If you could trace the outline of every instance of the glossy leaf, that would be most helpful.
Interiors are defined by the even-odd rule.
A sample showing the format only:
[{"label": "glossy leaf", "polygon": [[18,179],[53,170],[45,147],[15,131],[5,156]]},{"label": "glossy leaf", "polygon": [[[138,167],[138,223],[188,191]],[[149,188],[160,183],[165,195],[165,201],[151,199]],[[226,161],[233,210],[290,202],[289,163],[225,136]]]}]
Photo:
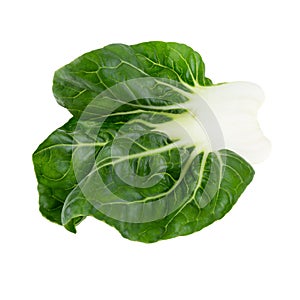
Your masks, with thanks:
[{"label": "glossy leaf", "polygon": [[[224,216],[232,207],[254,176],[254,170],[246,160],[232,150],[228,130],[224,136],[222,129],[228,121],[234,122],[234,114],[230,109],[231,99],[246,99],[240,91],[242,84],[238,83],[229,89],[231,96],[218,85],[214,86],[205,76],[204,65],[200,55],[187,46],[175,43],[150,42],[131,46],[115,44],[85,54],[56,72],[54,77],[53,92],[58,102],[74,115],[66,124],[52,133],[38,148],[33,155],[40,197],[40,211],[49,220],[65,226],[69,230],[75,233],[77,224],[89,215],[114,226],[125,238],[148,243],[188,234],[198,231]],[[248,138],[239,132],[234,141],[241,140],[244,150]],[[248,94],[255,90],[255,86],[249,86]],[[219,101],[225,116],[218,109]],[[256,136],[261,138],[263,145],[263,137],[259,131]],[[228,107],[221,99],[228,101]],[[258,90],[256,99],[261,97]]]}]

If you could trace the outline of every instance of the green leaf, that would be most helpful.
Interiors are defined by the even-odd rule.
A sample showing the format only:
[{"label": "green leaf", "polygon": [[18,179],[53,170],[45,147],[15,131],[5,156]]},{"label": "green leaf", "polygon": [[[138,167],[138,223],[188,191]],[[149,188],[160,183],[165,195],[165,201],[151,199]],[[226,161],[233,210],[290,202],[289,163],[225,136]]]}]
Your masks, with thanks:
[{"label": "green leaf", "polygon": [[[198,231],[224,216],[234,205],[254,176],[254,170],[246,160],[226,146],[222,129],[226,120],[232,121],[228,115],[222,119],[223,111],[230,112],[230,96],[205,77],[204,64],[199,54],[184,44],[157,42],[149,42],[131,46],[115,44],[85,54],[56,72],[53,83],[53,92],[58,102],[74,115],[67,123],[52,133],[34,152],[33,159],[38,184],[40,211],[49,220],[62,225],[70,231],[76,232],[76,227],[86,216],[92,216],[114,227],[126,238],[147,243],[189,234]],[[247,136],[239,135],[235,140],[247,141]],[[234,99],[242,93],[233,94],[234,86],[229,86]],[[222,92],[228,104],[222,102]]]},{"label": "green leaf", "polygon": [[[38,181],[38,189],[40,197],[39,202],[41,213],[49,220],[61,225],[61,214],[64,203],[68,195],[77,185],[77,179],[74,172],[72,161],[72,156],[75,151],[80,152],[81,148],[85,148],[85,155],[82,159],[82,163],[81,170],[82,174],[76,176],[86,176],[92,167],[89,163],[91,157],[101,146],[105,144],[105,133],[96,142],[88,136],[89,128],[83,133],[80,141],[74,139],[74,134],[77,124],[77,120],[72,118],[63,126],[52,133],[37,149],[33,155],[33,160],[35,171]],[[73,222],[75,226],[82,218],[81,217]],[[74,227],[71,231],[75,231]]]},{"label": "green leaf", "polygon": [[[177,236],[189,234],[198,231],[224,216],[233,206],[239,197],[251,181],[254,175],[254,171],[250,165],[240,157],[234,153],[228,150],[223,150],[217,153],[211,153],[204,163],[201,155],[195,159],[186,173],[181,184],[169,196],[165,198],[165,202],[172,201],[176,201],[181,202],[178,208],[173,213],[169,214],[168,208],[162,203],[158,208],[151,206],[147,208],[153,216],[153,211],[159,209],[159,215],[163,215],[165,210],[166,217],[150,222],[143,222],[141,223],[120,221],[113,218],[108,217],[111,208],[108,209],[97,207],[97,200],[92,199],[86,200],[86,197],[80,188],[75,189],[68,198],[63,211],[63,221],[66,225],[75,217],[90,215],[115,227],[126,238],[147,243],[155,242],[159,240],[172,238]],[[141,210],[137,207],[130,207],[133,202],[128,201],[125,205],[128,206],[126,213],[131,213],[131,208],[136,215],[141,214],[142,205]],[[114,217],[120,219],[121,209],[113,208],[115,211]],[[203,170],[201,180],[199,180],[199,176],[203,163],[205,166]],[[126,191],[122,191],[123,195],[126,195]]]},{"label": "green leaf", "polygon": [[183,44],[159,42],[148,42],[130,46],[119,44],[113,44],[97,50],[92,51],[81,56],[62,68],[55,72],[53,83],[53,92],[59,104],[67,108],[73,115],[78,117],[90,102],[100,93],[117,83],[123,82],[131,79],[143,77],[155,77],[164,78],[186,83],[193,86],[197,83],[204,86],[212,84],[210,80],[204,76],[205,70],[204,64],[200,55],[189,47]]}]

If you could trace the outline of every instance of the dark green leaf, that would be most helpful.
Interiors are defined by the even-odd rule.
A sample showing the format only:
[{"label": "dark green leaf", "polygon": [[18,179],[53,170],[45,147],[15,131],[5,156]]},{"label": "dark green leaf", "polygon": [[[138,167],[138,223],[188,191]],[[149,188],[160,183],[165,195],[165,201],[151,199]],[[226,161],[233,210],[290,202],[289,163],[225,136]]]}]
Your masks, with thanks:
[{"label": "dark green leaf", "polygon": [[85,54],[57,71],[54,76],[53,91],[58,102],[72,113],[73,117],[63,126],[52,133],[37,149],[33,155],[33,160],[38,183],[40,210],[43,215],[51,221],[63,225],[72,232],[76,232],[76,225],[87,216],[92,216],[113,226],[126,238],[147,243],[189,234],[198,231],[224,216],[232,207],[254,176],[253,168],[238,154],[214,145],[215,141],[222,142],[222,133],[213,114],[201,96],[201,91],[212,85],[211,81],[205,77],[204,64],[199,54],[184,44],[157,42],[149,42],[131,46],[115,44]]}]

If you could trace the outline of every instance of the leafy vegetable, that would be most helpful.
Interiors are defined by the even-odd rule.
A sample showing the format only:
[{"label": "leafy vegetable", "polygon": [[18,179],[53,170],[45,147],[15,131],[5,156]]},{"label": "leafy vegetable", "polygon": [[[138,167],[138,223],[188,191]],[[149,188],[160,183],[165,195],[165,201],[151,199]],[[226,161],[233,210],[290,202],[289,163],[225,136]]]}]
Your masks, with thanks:
[{"label": "leafy vegetable", "polygon": [[175,43],[149,42],[131,46],[115,44],[85,54],[57,71],[54,76],[53,91],[58,103],[67,108],[73,116],[66,124],[52,133],[34,152],[33,159],[38,183],[40,211],[49,220],[62,225],[72,232],[76,232],[76,225],[87,216],[92,216],[113,226],[126,238],[147,243],[193,233],[221,218],[231,209],[254,176],[254,170],[242,156],[253,162],[263,160],[268,151],[269,143],[262,134],[256,120],[256,112],[263,98],[260,88],[251,83],[239,82],[214,85],[204,74],[204,64],[199,54],[186,45]]}]

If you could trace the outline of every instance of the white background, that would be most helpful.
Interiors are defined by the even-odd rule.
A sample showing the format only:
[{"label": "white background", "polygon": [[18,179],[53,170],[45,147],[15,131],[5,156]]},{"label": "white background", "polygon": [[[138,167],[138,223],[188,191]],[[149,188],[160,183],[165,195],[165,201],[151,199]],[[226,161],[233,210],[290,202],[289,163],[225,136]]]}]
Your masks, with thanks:
[{"label": "white background", "polygon": [[[274,1],[206,1],[67,1],[12,1],[1,2],[0,12],[1,44],[0,48],[1,104],[1,172],[0,299],[18,299],[196,299],[214,300],[219,299],[300,299],[300,256],[299,237],[300,228],[299,169],[299,92],[300,80],[299,11],[296,0]],[[174,41],[186,43],[201,54],[206,64],[207,75],[215,82],[242,80],[255,82],[265,90],[266,100],[259,114],[261,126],[273,145],[272,153],[268,160],[257,166],[255,179],[229,214],[222,220],[195,234],[149,245],[125,240],[114,229],[99,221],[88,218],[78,228],[78,234],[74,235],[43,218],[38,211],[38,197],[31,155],[40,142],[69,118],[70,114],[56,103],[51,91],[52,77],[55,70],[86,52],[116,42],[131,44],[152,40]]]}]

